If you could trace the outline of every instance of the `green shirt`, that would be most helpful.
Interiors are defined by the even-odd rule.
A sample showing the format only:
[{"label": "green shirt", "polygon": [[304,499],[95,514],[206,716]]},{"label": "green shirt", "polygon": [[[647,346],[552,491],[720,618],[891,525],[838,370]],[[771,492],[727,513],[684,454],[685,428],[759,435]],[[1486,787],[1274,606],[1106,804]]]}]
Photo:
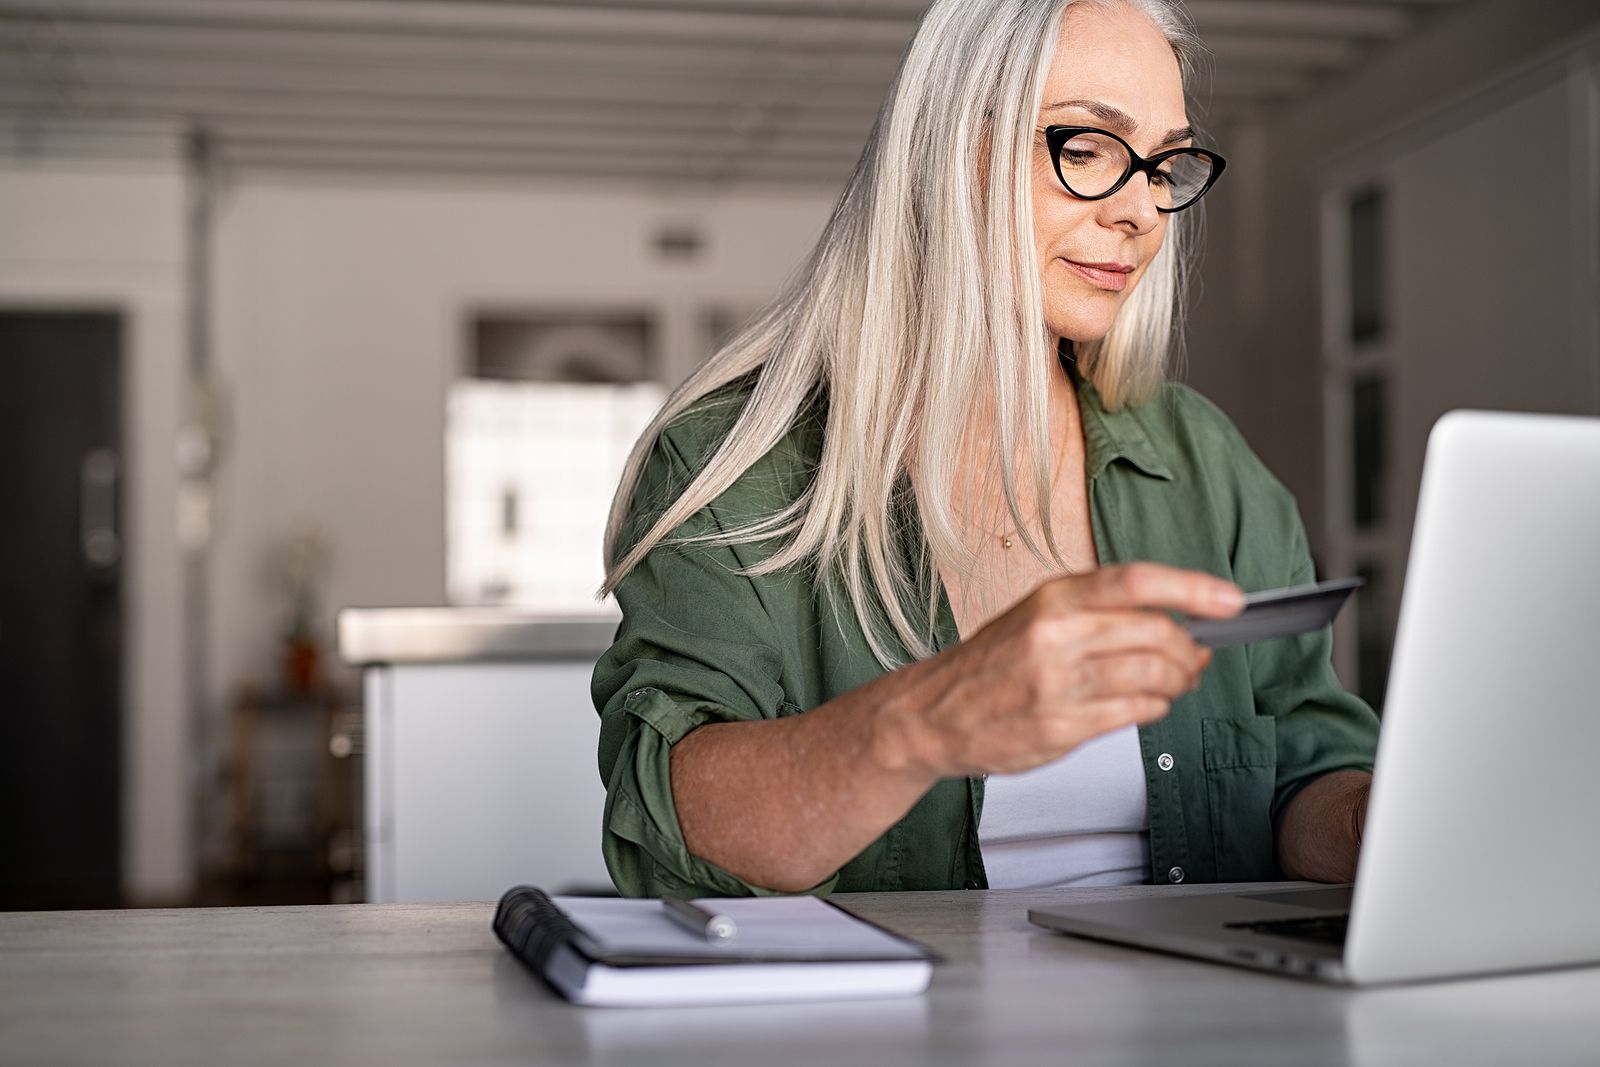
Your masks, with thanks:
[{"label": "green shirt", "polygon": [[[677,821],[668,773],[671,746],[701,724],[802,714],[883,674],[849,610],[837,613],[811,576],[789,572],[748,578],[736,573],[763,557],[761,545],[657,547],[618,587],[623,618],[614,643],[596,665],[591,693],[601,718],[599,768],[608,791],[601,844],[613,881],[627,895],[743,895],[768,892],[688,853]],[[1372,768],[1379,720],[1368,705],[1342,688],[1330,664],[1331,631],[1218,649],[1198,689],[1175,700],[1166,718],[1138,729],[1147,788],[1152,882],[1258,881],[1279,878],[1272,826],[1297,791],[1327,772]],[[1093,537],[1102,564],[1148,559],[1226,577],[1250,591],[1309,583],[1316,578],[1297,505],[1220,410],[1188,387],[1171,382],[1140,407],[1107,413],[1093,384],[1076,376],[1084,435]],[[984,781],[971,777],[938,782],[902,819],[812,892],[986,888],[978,838]],[[729,528],[773,512],[802,491],[822,445],[820,415],[802,421],[719,498],[684,524],[684,534]],[[648,461],[622,540],[630,545],[678,494],[730,428],[744,397],[735,392],[669,426]],[[942,651],[960,639],[942,588],[935,640]]]}]

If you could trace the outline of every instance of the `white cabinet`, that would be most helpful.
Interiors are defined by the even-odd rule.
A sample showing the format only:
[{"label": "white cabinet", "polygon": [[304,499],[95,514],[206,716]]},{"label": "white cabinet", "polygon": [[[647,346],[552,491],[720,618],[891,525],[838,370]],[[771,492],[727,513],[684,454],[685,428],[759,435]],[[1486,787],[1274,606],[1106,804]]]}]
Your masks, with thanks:
[{"label": "white cabinet", "polygon": [[528,882],[554,891],[611,886],[599,848],[604,790],[597,767],[598,719],[588,693],[594,661],[609,643],[615,620],[545,620],[512,613],[438,610],[344,612],[339,623],[344,658],[365,667],[367,900],[374,902],[428,902],[495,899],[510,886]]}]

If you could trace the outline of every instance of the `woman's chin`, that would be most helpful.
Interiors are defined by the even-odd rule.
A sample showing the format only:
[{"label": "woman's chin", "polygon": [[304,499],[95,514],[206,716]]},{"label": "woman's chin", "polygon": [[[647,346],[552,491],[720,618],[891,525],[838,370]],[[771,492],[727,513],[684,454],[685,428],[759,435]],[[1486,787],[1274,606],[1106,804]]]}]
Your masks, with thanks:
[{"label": "woman's chin", "polygon": [[1110,332],[1111,320],[1101,322],[1086,323],[1081,321],[1076,321],[1050,326],[1051,336],[1058,338],[1065,339],[1076,344],[1087,344],[1100,341]]},{"label": "woman's chin", "polygon": [[1101,340],[1108,334],[1123,303],[1122,294],[1100,292],[1093,294],[1074,294],[1073,307],[1061,309],[1059,314],[1046,313],[1046,321],[1054,336],[1080,343],[1090,343]]}]

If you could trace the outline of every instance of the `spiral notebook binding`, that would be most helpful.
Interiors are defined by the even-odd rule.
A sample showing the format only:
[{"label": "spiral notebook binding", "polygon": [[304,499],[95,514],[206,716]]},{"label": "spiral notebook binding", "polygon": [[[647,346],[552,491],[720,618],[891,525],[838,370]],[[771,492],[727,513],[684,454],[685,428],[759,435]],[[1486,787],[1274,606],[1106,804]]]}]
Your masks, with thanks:
[{"label": "spiral notebook binding", "polygon": [[493,926],[496,934],[514,952],[537,967],[542,967],[558,945],[565,943],[579,949],[588,940],[583,931],[567,917],[544,891],[526,885],[516,887],[504,894],[499,904]]}]

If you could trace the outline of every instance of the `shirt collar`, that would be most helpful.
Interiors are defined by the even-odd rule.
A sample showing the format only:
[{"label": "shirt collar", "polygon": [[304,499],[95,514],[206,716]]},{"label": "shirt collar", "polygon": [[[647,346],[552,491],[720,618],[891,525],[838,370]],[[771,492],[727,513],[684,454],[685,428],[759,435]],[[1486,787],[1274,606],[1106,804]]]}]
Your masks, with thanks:
[{"label": "shirt collar", "polygon": [[1145,406],[1137,410],[1125,407],[1117,412],[1106,411],[1097,389],[1089,379],[1080,375],[1075,362],[1070,356],[1063,356],[1063,362],[1076,385],[1080,416],[1084,430],[1087,476],[1092,481],[1114,460],[1123,459],[1148,475],[1171,481],[1173,475],[1151,435],[1143,415]]}]

